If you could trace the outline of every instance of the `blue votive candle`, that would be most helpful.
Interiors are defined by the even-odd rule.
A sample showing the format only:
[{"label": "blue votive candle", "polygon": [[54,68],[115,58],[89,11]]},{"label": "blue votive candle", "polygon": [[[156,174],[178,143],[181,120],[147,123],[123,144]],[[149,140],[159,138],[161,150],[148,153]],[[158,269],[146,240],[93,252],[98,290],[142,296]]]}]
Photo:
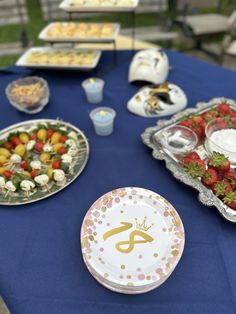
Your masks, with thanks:
[{"label": "blue votive candle", "polygon": [[96,134],[102,136],[106,136],[112,134],[113,131],[114,119],[116,115],[116,113],[113,109],[106,107],[100,107],[95,109],[90,112],[90,117],[93,122]]},{"label": "blue votive candle", "polygon": [[102,101],[103,99],[103,94],[104,82],[102,79],[96,78],[89,78],[82,82],[82,86],[86,94],[87,100],[90,103],[98,103]]}]

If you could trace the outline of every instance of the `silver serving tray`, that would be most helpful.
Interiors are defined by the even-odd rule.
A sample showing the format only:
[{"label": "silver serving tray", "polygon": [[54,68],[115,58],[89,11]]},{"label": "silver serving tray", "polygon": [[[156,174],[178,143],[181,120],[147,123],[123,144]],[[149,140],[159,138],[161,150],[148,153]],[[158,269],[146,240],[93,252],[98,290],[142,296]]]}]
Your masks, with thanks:
[{"label": "silver serving tray", "polygon": [[[215,98],[205,103],[204,102],[198,103],[195,108],[189,108],[175,115],[169,120],[159,120],[156,126],[147,128],[141,136],[143,143],[149,147],[153,150],[152,154],[154,158],[160,160],[164,160],[166,164],[167,169],[170,170],[174,177],[180,181],[194,188],[199,191],[198,198],[201,203],[207,206],[212,206],[216,207],[220,214],[226,219],[231,222],[236,223],[236,211],[232,209],[223,203],[211,190],[207,188],[202,184],[200,180],[194,179],[189,175],[185,172],[182,166],[175,157],[174,155],[155,140],[155,136],[158,132],[162,132],[164,130],[168,127],[176,124],[182,120],[186,116],[194,113],[196,114],[200,114],[214,107],[222,101],[226,101],[232,107],[236,110],[236,103],[233,99],[219,98]],[[201,153],[201,156],[208,155],[203,145],[200,145],[197,150]]]},{"label": "silver serving tray", "polygon": [[57,185],[56,183],[52,184],[48,190],[41,189],[37,189],[32,195],[26,196],[24,192],[20,191],[11,195],[5,196],[4,193],[0,192],[0,205],[20,205],[35,202],[43,199],[53,195],[58,192],[62,190],[74,181],[81,173],[85,167],[87,163],[89,156],[89,146],[88,141],[83,132],[71,124],[60,120],[46,119],[38,119],[36,120],[32,120],[26,121],[16,124],[4,129],[0,133],[0,140],[4,139],[10,132],[14,132],[20,129],[22,130],[29,131],[34,127],[40,124],[44,123],[59,124],[59,125],[67,128],[68,132],[73,131],[77,134],[77,137],[79,141],[80,155],[76,159],[73,165],[72,171],[66,176],[66,182],[61,186]]}]

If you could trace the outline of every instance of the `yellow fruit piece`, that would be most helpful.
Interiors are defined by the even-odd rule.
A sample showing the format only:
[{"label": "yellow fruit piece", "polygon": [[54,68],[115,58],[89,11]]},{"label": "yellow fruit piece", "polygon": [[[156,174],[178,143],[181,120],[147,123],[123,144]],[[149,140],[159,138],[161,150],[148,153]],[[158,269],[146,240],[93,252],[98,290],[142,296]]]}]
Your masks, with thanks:
[{"label": "yellow fruit piece", "polygon": [[37,135],[38,139],[45,141],[47,135],[47,131],[44,129],[40,129],[39,131],[38,129]]},{"label": "yellow fruit piece", "polygon": [[30,177],[30,173],[27,171],[23,171],[22,174],[23,174]]},{"label": "yellow fruit piece", "polygon": [[9,167],[0,167],[0,174],[3,174],[7,169],[8,171]]},{"label": "yellow fruit piece", "polygon": [[0,155],[2,155],[6,157],[9,157],[11,153],[10,152],[8,149],[4,148],[0,148]]},{"label": "yellow fruit piece", "polygon": [[30,139],[28,134],[26,133],[22,133],[19,135],[19,139],[25,144],[26,144],[29,142],[29,138]]},{"label": "yellow fruit piece", "polygon": [[0,164],[4,164],[7,160],[7,157],[3,155],[0,155]]},{"label": "yellow fruit piece", "polygon": [[41,153],[40,158],[40,160],[44,163],[46,163],[49,159],[50,161],[51,155],[49,153],[43,152],[45,153]]},{"label": "yellow fruit piece", "polygon": [[51,143],[54,144],[59,143],[59,140],[61,136],[61,133],[57,132],[53,133],[53,134],[51,138]]},{"label": "yellow fruit piece", "polygon": [[64,144],[62,143],[57,143],[53,145],[53,148],[54,152],[58,152],[58,150],[62,147],[64,147]]},{"label": "yellow fruit piece", "polygon": [[52,168],[48,168],[47,174],[50,179],[54,178],[53,177],[53,173],[54,169]]},{"label": "yellow fruit piece", "polygon": [[15,153],[20,156],[23,157],[26,151],[26,149],[24,145],[22,144],[20,144],[16,146],[15,149]]}]

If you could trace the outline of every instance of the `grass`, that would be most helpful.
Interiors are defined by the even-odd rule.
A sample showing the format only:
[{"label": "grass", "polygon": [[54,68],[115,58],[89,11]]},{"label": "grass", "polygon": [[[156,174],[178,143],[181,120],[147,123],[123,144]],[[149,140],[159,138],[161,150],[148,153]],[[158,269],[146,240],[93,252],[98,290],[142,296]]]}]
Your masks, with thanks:
[{"label": "grass", "polygon": [[[43,18],[39,0],[26,0],[29,18],[29,22],[25,27],[27,32],[29,41],[31,46],[40,45],[45,45],[38,38],[39,32],[49,23],[43,20]],[[96,17],[86,18],[86,21],[90,21],[119,22],[123,28],[128,28],[132,26],[130,18],[128,14],[119,13],[115,13]],[[9,26],[4,26],[0,27],[0,43],[15,42],[19,42],[21,31],[21,25],[11,25]],[[155,13],[148,14],[136,14],[136,26],[146,26],[157,25],[159,16]],[[0,67],[7,66],[15,63],[15,62],[19,56],[13,56],[0,57]],[[175,47],[178,49],[181,45],[185,45],[185,43],[174,43]],[[223,12],[228,13],[227,11],[228,7],[224,7]],[[225,0],[228,1],[233,1],[231,0]]]},{"label": "grass", "polygon": [[[38,35],[41,30],[49,23],[43,20],[43,18],[39,0],[26,0],[29,18],[29,22],[25,27],[28,35],[28,39],[31,46],[40,45],[44,45],[44,43],[38,39]],[[0,27],[0,43],[7,43],[18,42],[20,41],[21,27],[20,25],[9,25]],[[128,14],[113,13],[115,14],[112,14],[95,17],[86,18],[86,21],[97,21],[112,22],[116,21],[120,23],[122,27],[127,28],[131,27],[131,21]],[[157,25],[157,14],[153,13],[149,14],[139,14],[136,19],[136,25],[139,26]],[[0,57],[0,67],[2,67],[14,64],[19,56],[13,55],[15,56],[10,55],[8,56]],[[84,19],[83,17],[79,20]]]}]

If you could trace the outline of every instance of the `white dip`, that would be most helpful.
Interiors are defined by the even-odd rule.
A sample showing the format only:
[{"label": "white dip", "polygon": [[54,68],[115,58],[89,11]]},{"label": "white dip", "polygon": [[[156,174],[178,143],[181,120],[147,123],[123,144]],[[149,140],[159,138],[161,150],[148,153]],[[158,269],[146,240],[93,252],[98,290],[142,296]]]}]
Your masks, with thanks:
[{"label": "white dip", "polygon": [[219,130],[212,133],[210,137],[210,142],[208,142],[209,148],[211,152],[216,151],[224,154],[229,158],[232,163],[236,163],[236,129],[222,129],[224,130]]}]

